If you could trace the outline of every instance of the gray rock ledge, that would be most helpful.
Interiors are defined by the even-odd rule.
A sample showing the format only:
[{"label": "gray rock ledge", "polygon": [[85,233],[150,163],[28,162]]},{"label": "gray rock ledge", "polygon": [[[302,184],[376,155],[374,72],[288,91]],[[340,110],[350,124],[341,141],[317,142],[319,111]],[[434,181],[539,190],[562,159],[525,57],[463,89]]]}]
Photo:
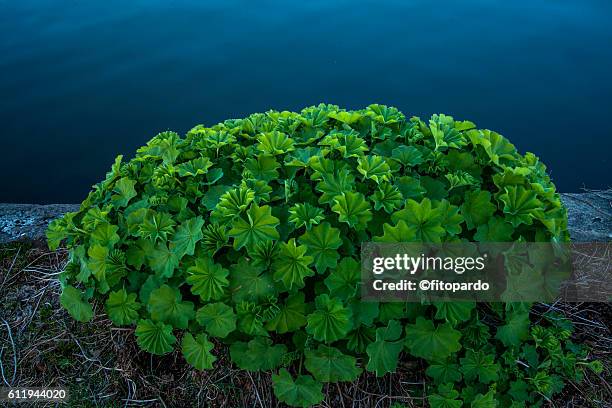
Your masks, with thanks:
[{"label": "gray rock ledge", "polygon": [[[569,228],[573,241],[580,242],[612,241],[612,190],[581,193],[561,193],[562,199],[568,210]],[[47,205],[25,204],[6,204],[0,203],[0,244],[16,240],[26,240],[45,241],[45,230],[50,221],[68,212],[78,210],[79,204],[55,204]]]}]

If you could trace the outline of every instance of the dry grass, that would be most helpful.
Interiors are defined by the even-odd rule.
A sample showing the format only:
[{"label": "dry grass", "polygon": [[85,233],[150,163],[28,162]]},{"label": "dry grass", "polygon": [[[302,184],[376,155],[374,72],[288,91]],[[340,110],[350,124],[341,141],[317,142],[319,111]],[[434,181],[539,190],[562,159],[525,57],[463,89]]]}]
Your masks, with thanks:
[{"label": "dry grass", "polygon": [[[61,386],[69,389],[71,407],[187,407],[191,406],[214,407],[275,407],[280,405],[272,394],[270,374],[253,374],[233,368],[226,349],[218,343],[215,353],[219,358],[213,371],[199,372],[190,368],[179,353],[156,357],[140,351],[135,344],[132,329],[113,328],[111,322],[101,313],[91,322],[84,324],[73,321],[59,305],[57,275],[65,264],[66,254],[63,250],[51,253],[42,249],[21,244],[14,244],[0,249],[0,380],[15,386]],[[576,325],[578,339],[589,344],[595,357],[603,361],[607,368],[602,375],[589,374],[584,384],[569,384],[565,393],[553,405],[559,407],[606,407],[612,399],[612,390],[607,380],[612,370],[612,337],[610,331],[612,312],[609,304],[557,304],[539,306],[538,311],[553,308],[566,314]],[[324,407],[389,407],[396,403],[409,407],[424,407],[426,380],[422,364],[413,360],[401,361],[397,373],[380,378],[365,373],[355,383],[326,385]]]}]

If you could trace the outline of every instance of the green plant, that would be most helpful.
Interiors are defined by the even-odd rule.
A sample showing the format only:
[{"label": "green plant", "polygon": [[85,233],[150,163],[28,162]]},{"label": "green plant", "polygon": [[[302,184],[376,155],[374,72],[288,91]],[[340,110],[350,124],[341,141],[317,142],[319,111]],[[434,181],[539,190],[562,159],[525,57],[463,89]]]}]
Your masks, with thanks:
[{"label": "green plant", "polygon": [[381,376],[395,370],[403,353],[428,361],[427,375],[433,379],[429,400],[433,407],[537,406],[562,388],[564,378],[579,379],[587,364],[585,350],[570,341],[571,325],[557,317],[536,325],[530,324],[528,304],[491,304],[477,309],[475,304],[435,304],[361,303],[358,296],[360,243],[367,241],[568,241],[566,213],[542,163],[532,154],[520,155],[512,144],[496,132],[476,129],[474,123],[436,114],[427,122],[415,117],[407,120],[397,109],[374,104],[360,111],[345,111],[333,105],[318,105],[297,113],[272,111],[222,123],[212,127],[196,126],[183,138],[172,132],[159,133],[126,164],[119,156],[105,180],[95,186],[78,211],[50,224],[47,238],[54,249],[65,239],[72,259],[62,276],[62,304],[76,320],[86,321],[93,315],[91,300],[101,301],[114,324],[134,326],[139,347],[153,354],[165,354],[180,346],[187,361],[198,369],[210,369],[216,360],[211,340],[228,345],[232,362],[245,370],[272,370],[275,395],[292,406],[309,406],[322,400],[322,382],[354,381],[364,369]]}]

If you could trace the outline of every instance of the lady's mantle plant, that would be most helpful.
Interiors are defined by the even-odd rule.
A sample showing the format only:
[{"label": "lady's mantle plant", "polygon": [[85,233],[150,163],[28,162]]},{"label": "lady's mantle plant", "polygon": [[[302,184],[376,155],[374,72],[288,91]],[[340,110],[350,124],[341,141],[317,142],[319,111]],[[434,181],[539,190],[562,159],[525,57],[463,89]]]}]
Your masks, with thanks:
[{"label": "lady's mantle plant", "polygon": [[134,326],[140,348],[158,356],[180,348],[187,362],[201,370],[212,368],[222,348],[213,346],[212,339],[228,346],[231,359],[240,369],[271,371],[277,398],[292,406],[308,406],[322,401],[324,382],[354,381],[364,369],[380,376],[395,371],[402,356],[425,359],[431,383],[428,400],[433,407],[537,406],[563,388],[564,379],[580,380],[586,363],[586,350],[571,341],[571,324],[551,314],[538,324],[530,324],[529,306],[522,304],[493,304],[477,309],[474,303],[400,304],[360,303],[358,294],[360,242],[368,241],[401,242],[491,241],[568,241],[566,213],[542,163],[531,153],[521,156],[510,142],[494,131],[477,129],[473,123],[435,114],[428,122],[415,117],[408,119],[396,109],[374,104],[360,111],[347,111],[332,105],[318,105],[297,113],[272,111],[226,122],[210,127],[196,126],[183,138],[172,132],[159,133],[126,164],[119,156],[105,180],[95,186],[78,211],[52,223],[47,233],[52,249],[65,240],[72,258],[62,277],[62,305],[80,322],[93,318],[92,301],[102,303],[110,319],[119,326]]}]

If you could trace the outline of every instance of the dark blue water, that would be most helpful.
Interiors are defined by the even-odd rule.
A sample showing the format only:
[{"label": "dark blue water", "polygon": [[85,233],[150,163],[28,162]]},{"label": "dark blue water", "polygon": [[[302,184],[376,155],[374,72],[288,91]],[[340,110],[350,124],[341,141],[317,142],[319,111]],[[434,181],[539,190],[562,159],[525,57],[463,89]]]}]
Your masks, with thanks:
[{"label": "dark blue water", "polygon": [[612,146],[612,2],[607,0],[439,1],[278,1],[154,1],[0,0],[0,202],[80,202],[93,183],[101,179],[118,153],[129,155],[158,132],[169,129],[184,132],[197,123],[208,124],[273,108],[295,110],[322,101],[356,109],[374,102],[398,106],[404,113],[424,116],[441,111],[503,133],[522,151],[534,151],[547,164],[560,191],[578,191],[581,187],[602,188],[612,184],[610,154]]}]

